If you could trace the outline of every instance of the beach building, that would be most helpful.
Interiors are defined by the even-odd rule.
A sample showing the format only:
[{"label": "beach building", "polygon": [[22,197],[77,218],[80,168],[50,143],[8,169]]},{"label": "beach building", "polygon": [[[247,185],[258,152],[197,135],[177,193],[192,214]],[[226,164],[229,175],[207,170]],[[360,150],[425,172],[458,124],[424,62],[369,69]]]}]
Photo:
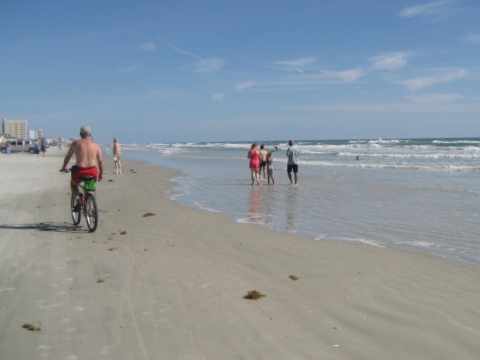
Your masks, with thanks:
[{"label": "beach building", "polygon": [[27,120],[8,120],[3,116],[2,123],[2,127],[3,133],[6,137],[18,139],[28,139],[28,124]]},{"label": "beach building", "polygon": [[29,130],[29,139],[36,140],[41,139],[43,136],[43,130],[41,129],[31,129],[33,130]]}]

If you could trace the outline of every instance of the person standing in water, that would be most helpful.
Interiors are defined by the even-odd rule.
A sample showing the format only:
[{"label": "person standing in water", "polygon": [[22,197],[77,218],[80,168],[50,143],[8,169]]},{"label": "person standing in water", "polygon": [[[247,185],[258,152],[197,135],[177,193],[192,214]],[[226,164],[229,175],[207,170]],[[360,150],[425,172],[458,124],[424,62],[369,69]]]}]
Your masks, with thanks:
[{"label": "person standing in water", "polygon": [[256,184],[260,186],[260,153],[257,149],[257,144],[253,143],[250,150],[247,155],[247,158],[250,159],[249,166],[251,171],[251,175],[252,185]]},{"label": "person standing in water", "polygon": [[122,174],[121,163],[120,161],[121,157],[122,148],[117,138],[114,138],[113,141],[113,154],[115,166],[115,174]]},{"label": "person standing in water", "polygon": [[267,176],[266,175],[267,157],[267,150],[265,150],[264,144],[261,144],[259,154],[260,152],[260,168],[259,172],[261,177],[263,173],[263,180],[266,180]]},{"label": "person standing in water", "polygon": [[293,170],[294,176],[294,184],[297,185],[298,179],[298,163],[299,151],[293,140],[290,140],[288,144],[289,146],[287,149],[286,155],[288,158],[287,167],[287,171],[291,186],[293,183],[292,176],[291,174]]},{"label": "person standing in water", "polygon": [[268,152],[267,155],[267,161],[266,159],[267,165],[267,175],[268,183],[270,186],[270,181],[272,181],[272,185],[276,184],[273,176],[274,167],[273,169],[273,156],[272,152]]}]

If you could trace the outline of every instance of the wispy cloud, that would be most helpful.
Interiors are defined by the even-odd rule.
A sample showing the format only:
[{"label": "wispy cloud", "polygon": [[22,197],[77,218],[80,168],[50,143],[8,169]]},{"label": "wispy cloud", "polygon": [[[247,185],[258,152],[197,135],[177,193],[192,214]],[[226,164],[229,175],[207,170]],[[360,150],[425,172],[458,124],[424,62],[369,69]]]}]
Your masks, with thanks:
[{"label": "wispy cloud", "polygon": [[179,54],[184,55],[196,59],[197,61],[194,66],[193,71],[201,73],[211,73],[217,71],[222,68],[225,64],[225,60],[218,58],[203,58],[200,56],[168,43],[164,41],[161,41],[173,51]]},{"label": "wispy cloud", "polygon": [[235,91],[239,91],[240,92],[245,90],[249,88],[254,86],[257,83],[254,81],[249,81],[239,84],[235,85]]},{"label": "wispy cloud", "polygon": [[467,74],[466,70],[462,69],[456,72],[447,74],[446,75],[427,77],[423,77],[411,79],[404,81],[403,84],[412,90],[417,90],[433,85],[446,82],[456,80],[465,77]]},{"label": "wispy cloud", "polygon": [[140,68],[140,65],[134,65],[127,67],[118,69],[118,71],[122,73],[135,71],[136,70]]},{"label": "wispy cloud", "polygon": [[146,42],[139,45],[139,49],[143,50],[144,51],[154,51],[158,48],[157,47],[154,43],[150,42]]},{"label": "wispy cloud", "polygon": [[466,35],[468,36],[464,37],[464,41],[469,43],[476,44],[480,44],[480,34],[472,34],[470,35]]},{"label": "wispy cloud", "polygon": [[305,106],[297,109],[305,111],[321,111],[355,113],[443,113],[476,113],[480,110],[480,106],[478,102],[462,103],[455,103],[455,100],[461,98],[461,96],[451,95],[444,96],[450,101],[444,102],[440,102],[441,95],[436,100],[434,95],[430,100],[427,96],[421,102],[421,99],[411,99],[407,102],[377,104],[361,103],[340,103],[324,105]]},{"label": "wispy cloud", "polygon": [[362,69],[358,68],[341,71],[323,71],[310,74],[294,74],[263,83],[257,85],[262,86],[314,86],[324,84],[329,84],[352,83],[363,77],[365,73]]},{"label": "wispy cloud", "polygon": [[209,59],[202,59],[198,61],[195,65],[195,69],[194,70],[195,72],[204,73],[209,73],[214,72],[218,70],[223,67],[225,63],[222,59],[216,58],[211,58]]},{"label": "wispy cloud", "polygon": [[408,18],[419,16],[424,17],[428,17],[438,19],[447,18],[456,11],[454,5],[456,1],[452,0],[440,0],[434,2],[408,7],[404,9],[400,12],[400,16]]},{"label": "wispy cloud", "polygon": [[314,57],[307,57],[301,58],[291,60],[281,61],[269,61],[270,66],[272,69],[281,70],[293,73],[295,72],[299,73],[303,73],[306,69],[314,64],[318,59]]},{"label": "wispy cloud", "polygon": [[369,59],[373,64],[374,69],[379,70],[398,70],[404,67],[407,63],[410,55],[404,52],[400,52],[398,53],[390,53],[377,56],[373,57]]},{"label": "wispy cloud", "polygon": [[322,73],[325,78],[328,78],[332,80],[339,80],[342,82],[346,82],[350,83],[355,81],[359,79],[364,76],[364,72],[362,69],[356,68],[355,69],[333,72],[335,71],[323,71]]},{"label": "wispy cloud", "polygon": [[225,95],[221,93],[217,93],[217,94],[212,95],[211,98],[214,102],[223,102]]},{"label": "wispy cloud", "polygon": [[408,99],[414,103],[423,104],[442,104],[451,103],[455,101],[456,100],[464,98],[465,97],[459,94],[426,94],[428,95],[418,96],[410,96],[406,98]]}]

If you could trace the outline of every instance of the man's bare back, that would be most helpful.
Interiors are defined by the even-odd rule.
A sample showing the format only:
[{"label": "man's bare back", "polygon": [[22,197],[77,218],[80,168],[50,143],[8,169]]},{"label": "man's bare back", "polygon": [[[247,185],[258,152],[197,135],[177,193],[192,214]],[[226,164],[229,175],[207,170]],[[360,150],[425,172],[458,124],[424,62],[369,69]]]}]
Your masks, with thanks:
[{"label": "man's bare back", "polygon": [[100,155],[101,158],[101,152],[100,148],[97,143],[89,139],[81,139],[76,141],[72,144],[71,149],[74,153],[76,158],[76,165],[82,168],[92,167],[97,165],[97,160]]},{"label": "man's bare back", "polygon": [[94,167],[98,165],[99,172],[98,175],[99,182],[103,176],[103,158],[100,146],[95,142],[89,138],[90,134],[89,133],[87,137],[85,133],[85,137],[83,134],[81,139],[76,141],[72,143],[64,159],[63,167],[62,167],[61,171],[68,171],[67,167],[69,162],[73,155],[75,155],[76,165],[80,168],[89,168]]}]

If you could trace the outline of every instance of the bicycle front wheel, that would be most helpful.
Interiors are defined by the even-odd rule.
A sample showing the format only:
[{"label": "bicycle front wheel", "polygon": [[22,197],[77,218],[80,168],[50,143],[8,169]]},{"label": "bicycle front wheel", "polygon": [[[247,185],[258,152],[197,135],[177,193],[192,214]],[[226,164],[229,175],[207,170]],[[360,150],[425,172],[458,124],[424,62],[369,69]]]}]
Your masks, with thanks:
[{"label": "bicycle front wheel", "polygon": [[94,232],[96,230],[98,223],[98,211],[96,199],[94,194],[90,193],[89,193],[86,198],[86,211],[85,213],[87,225],[88,227],[90,232]]},{"label": "bicycle front wheel", "polygon": [[79,211],[75,211],[76,200],[74,195],[72,192],[71,199],[71,214],[74,225],[78,225],[80,223],[81,219],[81,210]]}]

